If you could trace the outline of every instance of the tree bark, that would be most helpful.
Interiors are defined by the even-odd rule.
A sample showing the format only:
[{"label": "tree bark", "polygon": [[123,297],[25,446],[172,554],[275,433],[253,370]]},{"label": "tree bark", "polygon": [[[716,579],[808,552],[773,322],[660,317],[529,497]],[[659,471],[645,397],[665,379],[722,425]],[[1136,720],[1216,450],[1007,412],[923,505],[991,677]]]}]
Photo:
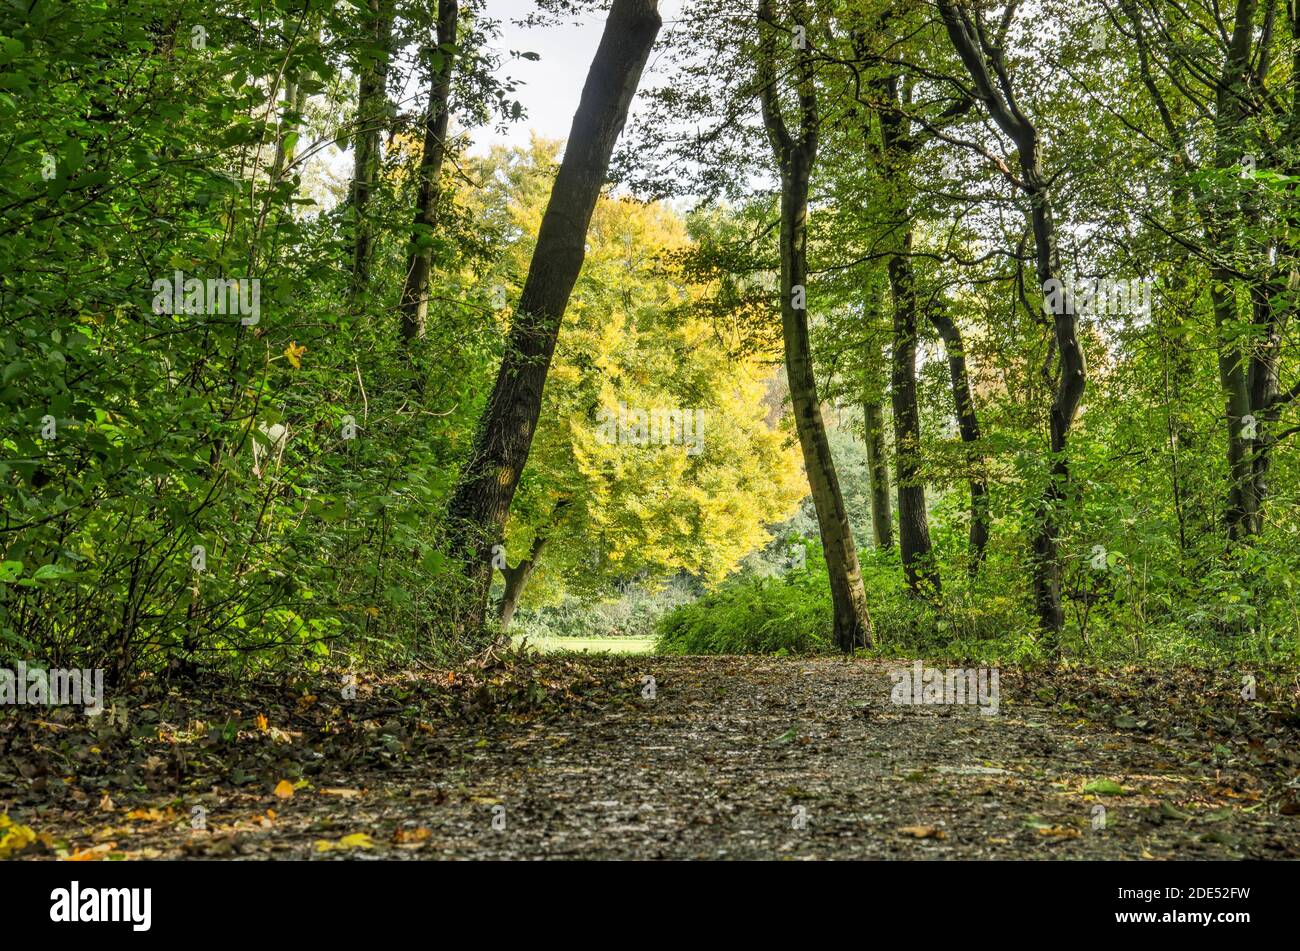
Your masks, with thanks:
[{"label": "tree bark", "polygon": [[[867,456],[873,543],[878,550],[887,551],[893,548],[892,517],[882,394],[884,388],[883,355],[877,341],[873,337],[864,356],[864,439]],[[883,319],[883,282],[873,278],[865,315],[866,319],[878,322]]]},{"label": "tree bark", "polygon": [[529,556],[512,568],[508,566],[501,569],[505,583],[505,587],[499,607],[499,618],[502,631],[508,630],[527,584],[537,565],[548,538],[539,533],[535,538]]},{"label": "tree bark", "polygon": [[[1228,484],[1225,518],[1229,537],[1238,541],[1255,534],[1257,509],[1254,488],[1253,441],[1249,424],[1253,409],[1247,357],[1236,336],[1238,310],[1233,269],[1223,264],[1211,268],[1211,296],[1219,340],[1218,359],[1221,386],[1224,394]],[[1256,0],[1237,0],[1233,29],[1216,91],[1214,167],[1224,172],[1237,168],[1243,152],[1239,144],[1240,127],[1244,117],[1243,108],[1250,71]],[[1206,206],[1206,235],[1218,261],[1225,261],[1232,255],[1236,229],[1240,224],[1240,209],[1236,194],[1210,194]]]},{"label": "tree bark", "polygon": [[968,373],[963,340],[955,321],[937,303],[929,308],[930,320],[944,342],[948,362],[955,409],[961,439],[966,448],[966,462],[971,474],[969,479],[970,511],[969,545],[971,558],[970,572],[975,575],[983,558],[989,535],[989,506],[987,481],[984,472],[984,460],[977,447],[981,434]]},{"label": "tree bark", "polygon": [[900,253],[889,257],[888,268],[893,304],[893,338],[891,380],[900,554],[909,591],[915,595],[935,596],[940,592],[940,579],[933,557],[926,506],[924,481],[921,472],[921,439],[915,364],[917,344],[917,304],[914,272],[910,258],[912,235],[909,230],[904,236]]},{"label": "tree bark", "polygon": [[[1042,288],[1059,279],[1060,264],[1050,190],[1041,165],[1038,130],[1018,106],[1001,48],[989,36],[978,7],[974,7],[974,20],[965,5],[946,0],[937,2],[949,37],[971,77],[976,98],[985,105],[996,124],[1017,146],[1021,174],[1017,184],[1029,198],[1036,253],[1036,273]],[[1065,622],[1061,598],[1061,564],[1057,537],[1059,515],[1065,502],[1070,480],[1068,439],[1086,388],[1086,359],[1078,338],[1078,328],[1073,301],[1064,287],[1052,318],[1058,365],[1056,386],[1050,410],[1050,442],[1052,461],[1047,487],[1036,514],[1038,527],[1033,546],[1033,584],[1036,607],[1047,648],[1055,652]]]},{"label": "tree bark", "polygon": [[888,464],[886,459],[883,405],[880,400],[869,400],[864,405],[865,437],[870,487],[870,506],[874,546],[884,552],[893,548],[892,517],[889,490]]},{"label": "tree bark", "polygon": [[906,163],[915,146],[904,107],[911,94],[899,88],[898,77],[891,76],[878,83],[888,104],[878,109],[882,160],[880,165],[886,202],[891,209],[891,225],[900,235],[886,264],[893,307],[891,381],[900,555],[908,588],[912,596],[937,596],[941,591],[940,577],[933,557],[921,464],[921,438],[916,371],[918,303],[915,270],[911,257],[913,216],[908,185]]},{"label": "tree bark", "polygon": [[[807,224],[809,181],[817,150],[818,121],[812,59],[808,48],[797,52],[797,82],[800,107],[800,137],[796,140],[790,133],[781,114],[775,79],[775,29],[772,16],[772,0],[759,0],[758,17],[762,40],[757,64],[763,119],[781,174],[780,263],[781,306],[785,360],[795,422],[819,525],[819,532],[831,586],[834,642],[844,653],[873,643],[873,632],[856,550],[822,416],[813,367],[806,304],[807,274]],[[795,23],[806,21],[802,2],[792,4]]]},{"label": "tree bark", "polygon": [[424,334],[427,318],[429,284],[432,267],[432,240],[437,219],[442,169],[445,160],[450,113],[450,99],[459,13],[458,0],[439,0],[436,32],[437,48],[429,53],[433,63],[425,121],[421,162],[417,175],[418,188],[405,277],[400,303],[402,339],[409,345]]},{"label": "tree bark", "polygon": [[562,161],[540,229],[530,267],[508,337],[498,376],[477,429],[474,444],[447,509],[452,554],[463,563],[468,583],[467,608],[458,619],[463,628],[481,628],[491,576],[491,547],[500,537],[521,474],[527,460],[540,411],[543,389],[567,303],[584,260],[586,232],[607,173],[609,161],[661,23],[656,0],[614,0],[585,84]]},{"label": "tree bark", "polygon": [[391,51],[393,16],[388,0],[369,0],[368,39],[373,39],[376,52],[374,61],[368,61],[360,68],[357,116],[357,130],[354,139],[354,175],[350,190],[350,203],[354,232],[351,291],[354,306],[369,288],[373,250],[373,229],[369,214],[370,198],[378,180],[381,164],[380,145],[382,133],[388,119],[387,81]]}]

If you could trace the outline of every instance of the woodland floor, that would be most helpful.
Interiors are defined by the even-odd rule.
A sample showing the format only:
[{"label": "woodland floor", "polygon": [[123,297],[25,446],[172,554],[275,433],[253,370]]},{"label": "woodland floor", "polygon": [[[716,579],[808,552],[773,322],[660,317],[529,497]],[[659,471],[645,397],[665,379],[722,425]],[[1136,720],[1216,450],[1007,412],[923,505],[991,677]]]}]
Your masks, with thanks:
[{"label": "woodland floor", "polygon": [[[1240,673],[1062,668],[1031,671],[1002,668],[1000,712],[986,717],[973,707],[893,706],[888,671],[901,663],[871,660],[510,655],[447,671],[414,672],[361,683],[355,700],[342,700],[335,678],[245,685],[139,683],[112,712],[93,720],[67,710],[7,708],[0,715],[0,811],[36,838],[15,854],[39,858],[779,858],[1294,858],[1300,856],[1300,722],[1294,685],[1262,686],[1255,702],[1240,699]],[[195,806],[206,810],[203,830],[192,829]],[[655,677],[654,699],[642,697],[645,676]],[[1105,807],[1105,829],[1093,829],[1097,804]]]}]

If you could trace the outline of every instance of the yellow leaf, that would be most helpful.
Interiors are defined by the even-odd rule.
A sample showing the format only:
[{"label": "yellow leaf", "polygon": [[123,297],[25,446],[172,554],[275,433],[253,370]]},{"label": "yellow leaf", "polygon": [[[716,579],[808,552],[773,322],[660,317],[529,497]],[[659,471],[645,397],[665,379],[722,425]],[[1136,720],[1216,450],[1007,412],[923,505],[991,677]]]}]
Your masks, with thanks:
[{"label": "yellow leaf", "polygon": [[14,823],[8,818],[7,814],[0,814],[0,859],[6,858],[23,850],[37,841],[37,836],[30,827]]},{"label": "yellow leaf", "polygon": [[137,809],[129,811],[126,817],[129,820],[154,821],[163,821],[169,817],[162,811],[156,808],[151,808],[147,809]]},{"label": "yellow leaf", "polygon": [[296,369],[301,368],[301,358],[307,348],[304,346],[297,346],[295,341],[291,341],[284,351],[284,355],[290,364]]},{"label": "yellow leaf", "polygon": [[274,789],[274,795],[279,798],[284,799],[291,799],[294,795],[294,786],[286,780],[281,780]]},{"label": "yellow leaf", "polygon": [[369,835],[365,833],[355,833],[343,837],[336,842],[325,840],[316,840],[315,845],[316,852],[325,852],[360,848],[369,849],[373,848],[373,843]]},{"label": "yellow leaf", "polygon": [[259,713],[255,719],[256,728],[261,732],[267,732],[268,728],[268,721],[265,715]]}]

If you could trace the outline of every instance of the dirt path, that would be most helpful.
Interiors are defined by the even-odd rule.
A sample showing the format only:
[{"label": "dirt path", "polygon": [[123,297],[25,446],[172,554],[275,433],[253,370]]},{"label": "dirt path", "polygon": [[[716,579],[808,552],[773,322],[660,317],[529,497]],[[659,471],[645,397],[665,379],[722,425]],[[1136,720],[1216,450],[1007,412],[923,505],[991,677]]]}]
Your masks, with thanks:
[{"label": "dirt path", "polygon": [[[1105,726],[1048,687],[1004,671],[998,715],[982,715],[974,706],[899,706],[890,701],[890,663],[830,659],[595,657],[564,662],[600,688],[572,714],[486,719],[475,727],[439,725],[401,714],[356,721],[355,730],[289,731],[285,737],[251,736],[222,776],[206,775],[193,756],[180,782],[169,779],[167,765],[131,764],[125,780],[109,771],[104,791],[64,797],[56,809],[24,776],[11,796],[14,818],[77,849],[138,856],[497,858],[1282,858],[1300,856],[1300,817],[1294,816],[1295,734],[1251,736],[1248,724],[1236,741],[1218,742],[1202,727],[1155,729],[1128,705],[1115,717],[1125,728]],[[298,773],[304,767],[292,798],[274,795],[275,776]],[[191,830],[193,803],[206,803],[205,831]]]}]

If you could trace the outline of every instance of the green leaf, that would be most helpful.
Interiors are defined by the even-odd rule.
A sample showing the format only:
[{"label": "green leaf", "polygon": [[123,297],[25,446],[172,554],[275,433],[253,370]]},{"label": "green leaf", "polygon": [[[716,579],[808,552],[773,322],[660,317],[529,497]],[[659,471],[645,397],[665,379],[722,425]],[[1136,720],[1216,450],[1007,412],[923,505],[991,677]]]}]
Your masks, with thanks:
[{"label": "green leaf", "polygon": [[1090,782],[1082,788],[1085,793],[1093,793],[1103,795],[1116,795],[1123,794],[1125,790],[1117,783],[1108,779],[1100,779]]}]

